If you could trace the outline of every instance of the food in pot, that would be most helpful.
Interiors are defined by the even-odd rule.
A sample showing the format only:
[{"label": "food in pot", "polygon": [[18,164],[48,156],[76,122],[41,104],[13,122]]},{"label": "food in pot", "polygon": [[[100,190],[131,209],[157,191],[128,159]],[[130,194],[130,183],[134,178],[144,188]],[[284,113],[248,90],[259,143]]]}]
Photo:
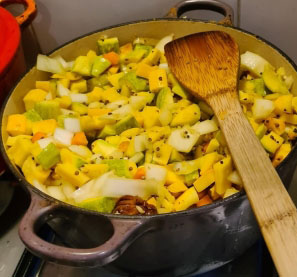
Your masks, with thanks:
[{"label": "food in pot", "polygon": [[[7,153],[12,162],[21,169],[27,181],[40,190],[59,200],[84,208],[101,212],[133,215],[138,214],[147,215],[173,212],[206,205],[239,192],[242,187],[241,179],[234,166],[224,138],[213,112],[205,102],[192,99],[186,89],[181,86],[170,72],[164,54],[164,44],[173,39],[171,34],[158,42],[150,38],[138,38],[133,42],[121,45],[116,37],[98,39],[98,53],[92,50],[69,63],[59,56],[52,58],[39,54],[37,61],[37,69],[51,73],[47,81],[36,81],[35,87],[28,91],[23,100],[25,113],[21,114],[13,114],[8,117],[6,129],[9,135],[6,144],[8,149]],[[277,69],[263,58],[254,53],[248,52],[241,55],[241,74],[239,82],[239,98],[244,112],[275,167],[291,152],[292,142],[297,135],[297,98],[290,93],[293,80],[282,67]]]}]

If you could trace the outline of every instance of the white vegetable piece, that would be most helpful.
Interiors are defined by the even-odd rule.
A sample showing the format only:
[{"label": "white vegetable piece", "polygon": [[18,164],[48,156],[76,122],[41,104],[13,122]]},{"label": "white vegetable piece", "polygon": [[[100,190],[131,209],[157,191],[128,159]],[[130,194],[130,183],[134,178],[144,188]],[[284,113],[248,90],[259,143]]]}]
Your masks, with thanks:
[{"label": "white vegetable piece", "polygon": [[82,103],[86,103],[88,102],[88,98],[86,94],[75,93],[71,93],[70,96],[70,97],[73,103],[74,102]]},{"label": "white vegetable piece", "polygon": [[108,104],[105,106],[106,108],[114,110],[119,108],[128,103],[128,100],[126,99],[122,99],[124,100],[119,100]]},{"label": "white vegetable piece", "polygon": [[61,186],[61,188],[63,192],[67,199],[72,200],[73,200],[72,196],[75,190],[75,187],[71,184],[67,182],[63,182]]},{"label": "white vegetable piece", "polygon": [[268,117],[273,111],[275,106],[273,101],[264,99],[255,99],[254,102],[252,109],[252,111],[254,119],[264,119]]},{"label": "white vegetable piece", "polygon": [[160,63],[159,66],[160,69],[164,69],[168,75],[169,72],[170,74],[170,70],[167,63]]},{"label": "white vegetable piece", "polygon": [[144,157],[144,154],[142,152],[138,152],[130,158],[129,161],[136,163],[140,162]]},{"label": "white vegetable piece", "polygon": [[113,172],[108,172],[95,179],[93,179],[88,182],[75,191],[73,193],[71,197],[77,203],[89,198],[94,198],[100,196],[101,196],[101,187],[104,186],[106,181],[108,177],[113,176]]},{"label": "white vegetable piece", "polygon": [[155,48],[156,48],[162,52],[163,54],[165,50],[164,49],[165,45],[173,40],[173,38],[174,34],[170,34],[164,37],[156,44]]},{"label": "white vegetable piece", "polygon": [[54,138],[57,144],[59,144],[63,146],[67,146],[71,145],[71,142],[74,134],[71,132],[67,130],[60,128],[56,128],[54,134]]},{"label": "white vegetable piece", "polygon": [[92,153],[89,149],[88,147],[80,145],[72,145],[68,147],[71,151],[77,154],[82,157],[87,159],[91,158],[93,154]]},{"label": "white vegetable piece", "polygon": [[254,53],[247,51],[245,53],[241,55],[241,66],[242,70],[247,70],[251,72],[257,76],[260,78],[264,70],[265,65],[267,64],[271,66],[269,62],[260,56]]},{"label": "white vegetable piece", "polygon": [[34,188],[35,187],[44,193],[48,194],[46,193],[48,193],[47,190],[46,186],[40,183],[36,180],[33,180],[32,185],[33,183]]},{"label": "white vegetable piece", "polygon": [[52,95],[49,91],[49,93],[47,93],[46,97],[45,95],[45,100],[52,100]]},{"label": "white vegetable piece", "polygon": [[173,171],[177,173],[178,174],[185,175],[191,173],[196,170],[198,170],[198,169],[201,164],[201,161],[198,157],[198,159],[186,161],[178,162],[173,163],[173,165],[172,167]]},{"label": "white vegetable piece", "polygon": [[129,102],[133,109],[135,110],[139,110],[143,108],[149,103],[152,101],[153,97],[144,95],[139,95],[137,96],[131,96]]},{"label": "white vegetable piece", "polygon": [[197,122],[196,124],[191,127],[193,129],[201,135],[207,134],[218,130],[218,126],[214,119],[210,119],[212,120],[205,120],[201,122]]},{"label": "white vegetable piece", "polygon": [[117,198],[126,195],[138,196],[144,199],[148,199],[152,195],[157,194],[158,184],[157,180],[143,180],[133,179],[119,178],[113,177],[115,178],[107,178],[103,186],[101,187],[100,196],[107,197],[113,197]]},{"label": "white vegetable piece", "polygon": [[135,152],[140,152],[145,151],[148,147],[149,143],[148,142],[148,136],[145,134],[140,134],[142,135],[138,135],[134,137],[134,148]]},{"label": "white vegetable piece", "polygon": [[65,118],[64,121],[64,128],[69,131],[72,132],[77,133],[75,132],[79,132],[81,131],[80,120],[76,118]]},{"label": "white vegetable piece", "polygon": [[62,85],[63,84],[59,83],[57,85],[57,92],[58,96],[62,97],[63,96],[69,96],[70,94],[70,90]]},{"label": "white vegetable piece", "polygon": [[119,120],[126,116],[127,115],[132,113],[133,111],[133,110],[130,104],[127,104],[123,106],[122,107],[117,109],[112,112],[112,114],[105,114],[99,117],[102,119],[108,119]]},{"label": "white vegetable piece", "polygon": [[232,171],[230,175],[227,178],[231,183],[241,186],[243,185],[242,180],[240,176],[237,171],[238,170],[233,170],[235,171]]},{"label": "white vegetable piece", "polygon": [[167,170],[165,167],[153,164],[148,163],[144,165],[146,166],[145,167],[146,179],[153,179],[159,182],[160,183],[164,184],[166,179],[167,174]]},{"label": "white vegetable piece", "polygon": [[65,201],[66,199],[66,198],[62,190],[61,186],[47,186],[47,191],[49,195],[61,201]]},{"label": "white vegetable piece", "polygon": [[165,107],[167,108],[163,108],[160,110],[159,119],[159,120],[162,126],[168,126],[172,120],[172,116],[173,117],[171,112],[169,108]]},{"label": "white vegetable piece", "polygon": [[38,54],[37,59],[37,66],[36,64],[37,69],[43,71],[53,73],[63,73],[64,71],[63,67],[60,62],[55,59],[47,57],[46,55]]},{"label": "white vegetable piece", "polygon": [[59,54],[59,56],[55,56],[54,59],[58,61],[59,63],[60,61],[60,63],[65,70],[66,71],[72,70],[71,69],[73,65],[73,62],[68,62],[70,63],[66,62]]},{"label": "white vegetable piece", "polygon": [[182,127],[184,128],[173,130],[168,139],[168,144],[170,145],[178,151],[187,153],[190,152],[193,147],[196,143],[199,137],[200,136],[198,132],[188,126]]},{"label": "white vegetable piece", "polygon": [[37,142],[39,145],[41,149],[43,149],[47,147],[50,143],[55,143],[54,138],[52,137],[46,137],[48,138],[39,139]]}]

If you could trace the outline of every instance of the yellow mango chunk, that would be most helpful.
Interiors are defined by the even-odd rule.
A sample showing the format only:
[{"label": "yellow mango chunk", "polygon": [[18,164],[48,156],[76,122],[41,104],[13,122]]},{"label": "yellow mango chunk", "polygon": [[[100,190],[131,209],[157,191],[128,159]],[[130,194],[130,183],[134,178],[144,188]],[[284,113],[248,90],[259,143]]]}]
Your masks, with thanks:
[{"label": "yellow mango chunk", "polygon": [[36,180],[40,183],[43,184],[49,176],[51,172],[51,170],[44,170],[41,165],[37,166],[32,156],[29,156],[24,162],[22,166],[22,171],[26,179],[29,183],[33,184],[33,181]]},{"label": "yellow mango chunk", "polygon": [[180,125],[184,125],[188,124],[192,125],[197,122],[200,118],[200,109],[198,105],[194,104],[191,105],[186,107],[177,113],[173,118],[170,124],[170,125],[174,127]]},{"label": "yellow mango chunk", "polygon": [[202,175],[207,171],[219,160],[224,157],[216,152],[212,152],[212,153],[207,154],[199,158],[198,159],[199,167],[201,175]]},{"label": "yellow mango chunk", "polygon": [[31,89],[26,95],[23,100],[24,102],[26,111],[27,111],[34,108],[35,103],[40,102],[44,100],[45,100],[46,94],[47,96],[47,91],[45,91],[41,89]]},{"label": "yellow mango chunk", "polygon": [[287,123],[288,123],[292,124],[297,125],[297,115],[295,114],[284,114],[281,116],[281,120],[282,119]]},{"label": "yellow mango chunk", "polygon": [[254,101],[254,95],[251,93],[244,92],[240,90],[239,93],[239,101],[243,104],[252,104]]},{"label": "yellow mango chunk", "polygon": [[175,182],[168,186],[168,191],[173,194],[175,194],[184,192],[189,188],[182,182]]},{"label": "yellow mango chunk", "polygon": [[106,114],[110,112],[112,112],[112,110],[111,109],[97,108],[88,108],[88,115],[91,116],[100,116]]},{"label": "yellow mango chunk", "polygon": [[202,175],[198,178],[196,180],[193,184],[197,191],[200,192],[204,190],[208,187],[213,183],[215,182],[215,177],[214,170],[212,169],[210,169],[207,171]]},{"label": "yellow mango chunk", "polygon": [[155,207],[157,207],[157,202],[155,198],[156,197],[151,197],[151,198],[147,200],[147,203],[154,206]]},{"label": "yellow mango chunk", "polygon": [[180,211],[185,210],[199,201],[198,193],[194,187],[190,187],[192,188],[187,189],[182,195],[177,198],[175,202],[174,207],[176,211]]},{"label": "yellow mango chunk", "polygon": [[167,165],[168,162],[171,154],[172,149],[173,149],[171,145],[166,144],[162,141],[157,141],[159,142],[154,143],[153,150],[154,148],[153,161],[155,163],[161,165]]},{"label": "yellow mango chunk", "polygon": [[231,187],[231,183],[228,179],[228,177],[232,171],[233,170],[232,165],[232,161],[230,156],[229,156],[214,164],[213,169],[214,167],[215,184],[215,188],[216,192],[220,195],[224,195],[225,191],[229,188]]},{"label": "yellow mango chunk", "polygon": [[36,81],[35,84],[36,89],[40,89],[48,92],[50,89],[50,81]]},{"label": "yellow mango chunk", "polygon": [[212,138],[206,148],[205,153],[210,153],[216,151],[219,147],[220,145],[217,139],[215,138],[213,138],[213,140]]},{"label": "yellow mango chunk", "polygon": [[239,192],[240,191],[233,187],[229,188],[228,188],[225,192],[223,196],[223,198],[226,198],[234,194]]},{"label": "yellow mango chunk", "polygon": [[212,186],[209,190],[209,194],[210,196],[214,201],[220,198],[221,196],[216,192],[215,187],[216,186]]},{"label": "yellow mango chunk", "polygon": [[148,56],[141,61],[141,63],[144,63],[150,65],[156,65],[160,59],[161,55],[161,51],[155,48],[153,49],[152,49]]},{"label": "yellow mango chunk", "polygon": [[98,87],[94,87],[94,89],[90,92],[86,94],[88,98],[88,103],[94,102],[98,101],[102,99],[102,94],[103,96],[104,91],[103,89]]},{"label": "yellow mango chunk", "polygon": [[113,86],[117,89],[121,88],[120,87],[119,83],[119,79],[125,75],[125,73],[124,72],[120,72],[120,73],[109,75],[107,78],[108,80],[112,85]]},{"label": "yellow mango chunk", "polygon": [[57,82],[57,84],[61,84],[62,85],[66,88],[69,88],[70,82],[70,80],[65,78],[61,78],[63,79],[59,79]]},{"label": "yellow mango chunk", "polygon": [[70,89],[72,92],[79,93],[83,93],[87,91],[87,81],[83,79],[77,81],[73,81],[70,87]]},{"label": "yellow mango chunk", "polygon": [[179,175],[178,175],[167,167],[167,173],[166,177],[165,184],[168,185],[175,183],[183,183],[183,178]]},{"label": "yellow mango chunk", "polygon": [[50,119],[46,120],[43,120],[35,122],[32,123],[32,130],[33,134],[37,134],[35,133],[40,132],[44,133],[48,135],[52,135],[54,132],[57,126],[57,121],[54,119]]},{"label": "yellow mango chunk", "polygon": [[75,165],[69,164],[57,164],[56,168],[55,169],[55,173],[59,175],[61,178],[63,180],[72,184],[72,185],[80,187],[88,181],[91,179],[87,176],[87,175],[83,173],[74,166]]},{"label": "yellow mango chunk", "polygon": [[103,174],[108,171],[108,165],[106,164],[86,164],[81,167],[81,171],[85,174],[91,179],[97,178]]},{"label": "yellow mango chunk", "polygon": [[162,88],[167,87],[168,87],[167,75],[165,70],[163,69],[158,69],[150,72],[149,77],[149,87],[151,92],[155,93],[159,92]]},{"label": "yellow mango chunk", "polygon": [[292,108],[295,114],[296,112],[297,114],[297,96],[296,96],[292,98]]},{"label": "yellow mango chunk", "polygon": [[14,114],[8,116],[8,120],[6,130],[11,136],[25,135],[26,133],[26,128],[27,126],[26,119],[25,115],[21,114]]},{"label": "yellow mango chunk", "polygon": [[154,126],[159,126],[161,125],[159,119],[159,114],[160,112],[158,108],[154,106],[145,106],[145,107],[141,113],[142,113],[144,119],[143,124],[145,129],[148,129]]},{"label": "yellow mango chunk", "polygon": [[14,137],[10,136],[8,137],[6,142],[6,146],[10,146],[10,147],[14,145],[19,138],[31,140],[32,136],[26,135],[21,135],[17,136],[12,136]]},{"label": "yellow mango chunk", "polygon": [[286,143],[282,144],[275,154],[275,155],[272,161],[273,166],[276,167],[283,161],[290,152],[291,150],[291,145],[289,143]]},{"label": "yellow mango chunk", "polygon": [[142,129],[138,128],[131,128],[129,129],[128,129],[120,134],[121,137],[130,138],[135,137],[133,136],[139,135],[142,131]]},{"label": "yellow mango chunk", "polygon": [[137,76],[147,79],[149,79],[149,76],[151,72],[157,69],[157,67],[154,67],[144,63],[140,63],[137,65],[136,74]]},{"label": "yellow mango chunk", "polygon": [[287,94],[289,95],[283,95],[279,97],[274,101],[275,109],[274,111],[278,114],[288,113],[292,113],[292,103],[293,95],[291,94]]},{"label": "yellow mango chunk", "polygon": [[281,146],[284,141],[284,139],[280,136],[274,132],[272,131],[268,134],[263,136],[261,140],[262,145],[269,153],[274,154],[279,147]]},{"label": "yellow mango chunk", "polygon": [[19,138],[13,146],[7,150],[7,153],[9,157],[14,163],[20,167],[22,167],[22,166],[24,162],[31,153],[31,151],[33,144],[31,141],[26,138]]}]

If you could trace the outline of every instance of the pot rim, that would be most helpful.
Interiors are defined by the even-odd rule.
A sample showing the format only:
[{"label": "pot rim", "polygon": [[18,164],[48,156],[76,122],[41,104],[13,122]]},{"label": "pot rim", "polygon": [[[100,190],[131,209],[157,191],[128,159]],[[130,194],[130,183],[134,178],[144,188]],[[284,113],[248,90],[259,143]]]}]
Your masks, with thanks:
[{"label": "pot rim", "polygon": [[[202,213],[206,211],[215,209],[217,207],[247,196],[246,195],[244,189],[237,193],[226,198],[208,205],[200,207],[196,207],[188,210],[154,215],[136,215],[132,216],[128,215],[121,215],[106,213],[102,213],[78,207],[59,200],[41,191],[28,182],[16,167],[12,163],[8,157],[4,145],[4,143],[1,136],[0,149],[5,161],[9,168],[17,178],[18,181],[23,185],[32,193],[32,191],[46,200],[47,200],[52,204],[58,204],[59,206],[63,206],[67,209],[75,209],[83,213],[88,214],[101,215],[109,218],[122,219],[157,219],[164,216],[189,216],[198,213]],[[180,18],[152,18],[154,19],[137,20],[113,25],[95,30],[75,38],[66,42],[46,54],[50,55],[59,49],[82,38],[93,34],[114,28],[129,25],[145,22],[155,22],[159,21],[163,22],[167,21],[186,22],[197,22],[216,25],[237,30],[254,37],[264,43],[273,48],[289,62],[297,73],[297,66],[293,60],[279,48],[270,42],[260,36],[256,35],[251,32],[242,29],[238,27],[227,25],[223,25],[217,22],[198,20],[200,19]],[[26,71],[17,81],[13,87],[9,92],[3,102],[0,113],[0,118],[3,119],[4,110],[9,99],[18,84],[36,65],[34,65]],[[296,142],[289,154],[276,168],[277,170],[281,166],[288,163],[289,158],[293,155],[294,149],[297,149],[297,144]],[[2,121],[1,119],[0,125],[0,129],[2,132]]]}]

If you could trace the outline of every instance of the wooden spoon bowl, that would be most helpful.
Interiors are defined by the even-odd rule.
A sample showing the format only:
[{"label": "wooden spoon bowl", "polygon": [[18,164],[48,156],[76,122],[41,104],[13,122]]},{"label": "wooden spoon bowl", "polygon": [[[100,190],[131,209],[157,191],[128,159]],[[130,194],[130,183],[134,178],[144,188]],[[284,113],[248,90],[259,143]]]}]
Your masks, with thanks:
[{"label": "wooden spoon bowl", "polygon": [[170,69],[183,86],[187,88],[193,96],[205,101],[210,105],[218,119],[220,127],[224,134],[235,165],[243,181],[244,187],[259,225],[262,233],[280,276],[297,276],[297,215],[295,206],[283,185],[269,158],[244,115],[239,102],[237,89],[239,62],[239,51],[238,46],[231,36],[224,32],[218,31],[212,31],[190,35],[173,41],[165,46],[165,53]]}]

